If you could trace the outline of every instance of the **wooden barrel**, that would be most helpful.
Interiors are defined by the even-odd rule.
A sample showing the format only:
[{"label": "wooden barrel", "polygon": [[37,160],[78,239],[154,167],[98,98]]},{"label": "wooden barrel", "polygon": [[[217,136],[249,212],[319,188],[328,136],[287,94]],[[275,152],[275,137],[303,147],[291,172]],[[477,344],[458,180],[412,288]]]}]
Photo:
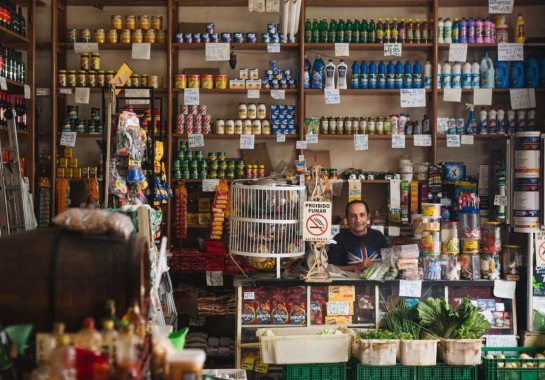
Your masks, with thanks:
[{"label": "wooden barrel", "polygon": [[98,321],[102,316],[106,299],[115,299],[118,316],[137,300],[143,312],[149,289],[150,270],[148,245],[143,238],[133,236],[127,241],[104,236],[86,235],[71,232],[57,228],[46,228],[15,234],[0,238],[0,322],[5,325],[20,323],[32,323],[37,331],[50,331],[54,322],[64,322],[69,332],[80,330],[84,317],[92,316]]}]

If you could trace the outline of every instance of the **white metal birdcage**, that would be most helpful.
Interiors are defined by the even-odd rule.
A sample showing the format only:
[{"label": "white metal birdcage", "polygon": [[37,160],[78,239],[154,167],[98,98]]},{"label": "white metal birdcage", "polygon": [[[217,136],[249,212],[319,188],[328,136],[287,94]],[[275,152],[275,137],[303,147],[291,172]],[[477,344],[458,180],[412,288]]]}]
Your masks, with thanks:
[{"label": "white metal birdcage", "polygon": [[276,275],[280,278],[280,258],[300,256],[304,255],[304,243],[302,239],[302,216],[306,190],[304,186],[299,186],[273,183],[265,185],[251,184],[240,182],[234,182],[231,187],[230,252],[238,255],[276,259]]}]

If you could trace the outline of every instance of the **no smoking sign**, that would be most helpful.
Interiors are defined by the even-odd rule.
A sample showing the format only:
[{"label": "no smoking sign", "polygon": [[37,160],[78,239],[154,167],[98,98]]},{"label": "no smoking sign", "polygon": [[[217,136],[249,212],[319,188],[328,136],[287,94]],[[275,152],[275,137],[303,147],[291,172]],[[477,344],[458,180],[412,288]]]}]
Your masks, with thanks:
[{"label": "no smoking sign", "polygon": [[306,241],[328,241],[331,237],[331,216],[332,212],[331,209],[332,205],[331,202],[305,202],[303,213],[303,239]]},{"label": "no smoking sign", "polygon": [[535,265],[537,268],[541,268],[545,267],[545,240],[539,238],[539,234],[537,234],[538,238],[537,237],[535,242],[536,250],[536,261]]}]

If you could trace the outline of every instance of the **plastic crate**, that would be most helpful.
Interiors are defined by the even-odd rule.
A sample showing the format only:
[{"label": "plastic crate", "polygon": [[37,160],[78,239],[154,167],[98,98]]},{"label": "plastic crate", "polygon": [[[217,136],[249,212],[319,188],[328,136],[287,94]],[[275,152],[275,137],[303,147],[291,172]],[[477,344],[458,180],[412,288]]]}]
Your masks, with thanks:
[{"label": "plastic crate", "polygon": [[[520,359],[518,355],[525,353],[533,357],[535,354],[544,352],[545,348],[531,347],[483,347],[482,370],[480,378],[488,380],[545,380],[545,359]],[[506,359],[486,359],[486,353],[492,353],[495,355],[498,353],[503,353]],[[520,367],[507,367],[508,363],[511,366],[513,362]],[[533,366],[529,368],[521,367],[524,364],[530,364]]]},{"label": "plastic crate", "polygon": [[478,366],[466,366],[446,365],[442,363],[438,363],[437,365],[433,366],[418,367],[418,380],[478,380]]},{"label": "plastic crate", "polygon": [[223,380],[227,379],[232,380],[247,380],[246,370],[240,369],[216,369],[212,370],[202,370],[202,380]]},{"label": "plastic crate", "polygon": [[384,380],[388,379],[397,380],[417,380],[417,367],[411,366],[396,365],[392,366],[374,366],[364,365],[354,359],[352,362],[352,380]]},{"label": "plastic crate", "polygon": [[346,380],[346,363],[329,363],[327,364],[301,364],[287,365],[283,366],[283,374],[282,379],[285,380]]}]

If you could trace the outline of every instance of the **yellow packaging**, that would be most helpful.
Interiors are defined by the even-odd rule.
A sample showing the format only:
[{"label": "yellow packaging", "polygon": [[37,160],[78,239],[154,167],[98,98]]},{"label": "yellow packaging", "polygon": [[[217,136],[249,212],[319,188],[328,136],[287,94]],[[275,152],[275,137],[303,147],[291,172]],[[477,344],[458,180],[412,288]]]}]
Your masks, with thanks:
[{"label": "yellow packaging", "polygon": [[66,158],[70,158],[73,157],[73,149],[68,147],[65,147],[64,150],[64,154],[62,155]]},{"label": "yellow packaging", "polygon": [[198,215],[199,226],[200,225],[210,225],[211,221],[211,215],[210,213],[206,213],[200,212]]},{"label": "yellow packaging", "polygon": [[73,169],[73,178],[82,178],[82,168],[76,168],[78,167],[74,168]]},{"label": "yellow packaging", "polygon": [[194,225],[198,224],[199,220],[199,214],[197,213],[188,213],[187,216],[187,224],[190,225]]},{"label": "yellow packaging", "polygon": [[346,301],[355,302],[355,286],[349,286],[343,285],[345,286],[328,286],[328,301]]},{"label": "yellow packaging", "polygon": [[462,239],[462,253],[478,253],[479,251],[479,240],[477,239]]},{"label": "yellow packaging", "polygon": [[249,75],[249,79],[254,80],[258,80],[259,78],[259,69],[250,69]]},{"label": "yellow packaging", "polygon": [[64,177],[67,178],[73,178],[73,169],[71,168],[65,168],[64,171]]},{"label": "yellow packaging", "polygon": [[354,306],[352,301],[331,301],[326,303],[327,313],[328,316],[341,316],[354,315]]},{"label": "yellow packaging", "polygon": [[410,212],[411,218],[410,216],[410,221],[412,221],[412,215],[418,214],[419,190],[418,192],[418,181],[412,180],[410,186]]},{"label": "yellow packaging", "polygon": [[230,79],[229,82],[229,88],[232,89],[244,89],[245,87],[245,82],[244,80],[234,79]]},{"label": "yellow packaging", "polygon": [[57,173],[56,173],[58,178],[63,178],[65,174],[65,168],[61,167],[57,167]]},{"label": "yellow packaging", "polygon": [[198,208],[199,212],[209,212],[211,208],[211,201],[213,201],[209,198],[199,198],[198,201]]},{"label": "yellow packaging", "polygon": [[116,95],[118,95],[121,90],[119,87],[123,87],[130,79],[131,76],[133,72],[131,68],[125,63],[124,62],[110,82],[110,84],[115,84],[115,86],[119,88],[116,89]]},{"label": "yellow packaging", "polygon": [[254,80],[248,79],[247,81],[246,79],[245,85],[247,89],[260,89],[262,88],[262,84],[261,80]]},{"label": "yellow packaging", "polygon": [[325,324],[328,325],[347,325],[352,323],[352,318],[349,316],[326,316],[325,319]]},{"label": "yellow packaging", "polygon": [[69,167],[72,168],[77,168],[78,166],[78,158],[70,158],[69,161]]}]

